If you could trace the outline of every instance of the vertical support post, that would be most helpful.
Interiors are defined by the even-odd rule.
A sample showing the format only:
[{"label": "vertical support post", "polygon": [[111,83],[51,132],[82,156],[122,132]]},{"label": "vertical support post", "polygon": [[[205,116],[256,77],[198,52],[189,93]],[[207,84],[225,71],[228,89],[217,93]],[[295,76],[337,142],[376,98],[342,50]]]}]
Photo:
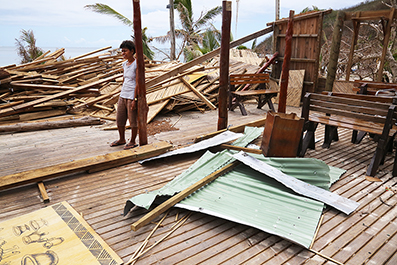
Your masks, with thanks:
[{"label": "vertical support post", "polygon": [[[357,43],[358,36],[360,25],[360,21],[354,20],[353,21],[353,26],[354,30],[353,37],[351,44],[350,50],[347,67],[346,72],[346,81],[349,81],[350,77],[351,70],[355,46]],[[358,16],[360,16],[360,12],[358,12]]]},{"label": "vertical support post", "polygon": [[386,21],[386,27],[384,27],[384,34],[383,47],[382,54],[378,71],[377,80],[378,82],[382,82],[383,73],[384,63],[389,42],[391,31],[391,25],[393,21],[395,12],[395,8],[393,8],[390,10],[390,14]]},{"label": "vertical support post", "polygon": [[145,75],[145,69],[143,53],[142,30],[141,25],[141,21],[140,0],[133,0],[133,16],[135,43],[136,49],[137,71],[137,111],[138,121],[139,141],[140,145],[145,145],[148,143],[147,136],[147,120],[148,106],[146,100]]},{"label": "vertical support post", "polygon": [[174,17],[174,0],[169,0],[170,16],[170,26],[171,44],[170,59],[171,61],[176,59],[175,52],[175,34]]},{"label": "vertical support post", "polygon": [[294,11],[290,10],[288,25],[287,27],[285,41],[286,42],[285,47],[284,59],[283,62],[280,83],[280,88],[279,99],[278,112],[282,113],[286,113],[286,105],[287,93],[289,73],[291,55],[292,51],[292,45],[293,27],[293,23]]},{"label": "vertical support post", "polygon": [[222,5],[222,33],[221,40],[220,63],[220,79],[219,93],[218,98],[219,96],[218,115],[218,130],[226,129],[228,124],[228,115],[227,111],[228,101],[228,96],[229,64],[230,37],[231,14],[232,1],[223,1]]},{"label": "vertical support post", "polygon": [[[314,57],[315,61],[314,65],[314,69],[319,69],[320,62],[320,58],[322,42],[323,22],[324,18],[324,14],[325,13],[321,12],[318,14],[317,27],[317,35],[316,46],[314,50],[315,52]],[[317,70],[313,73],[312,81],[313,83],[312,87],[312,91],[319,93],[318,84],[319,71]],[[302,95],[301,97],[300,101],[302,99]],[[306,89],[303,90],[306,92]],[[305,84],[303,87],[305,88]]]},{"label": "vertical support post", "polygon": [[343,26],[345,18],[345,14],[343,11],[339,11],[334,25],[334,29],[332,39],[332,43],[331,47],[329,63],[327,71],[327,75],[325,87],[325,91],[332,91],[333,86],[336,74],[337,66],[338,59],[339,55],[341,40]]}]

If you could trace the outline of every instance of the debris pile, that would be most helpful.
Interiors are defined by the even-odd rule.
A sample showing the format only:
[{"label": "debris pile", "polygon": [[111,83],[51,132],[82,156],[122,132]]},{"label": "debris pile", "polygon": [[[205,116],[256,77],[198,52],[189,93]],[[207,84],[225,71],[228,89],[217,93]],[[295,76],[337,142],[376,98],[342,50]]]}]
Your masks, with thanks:
[{"label": "debris pile", "polygon": [[[11,65],[0,68],[0,125],[17,123],[43,119],[70,119],[71,115],[90,116],[114,122],[118,98],[122,85],[122,56],[118,50],[106,47],[69,59],[64,59],[65,48],[60,49],[52,53],[47,52],[32,62],[18,65]],[[219,56],[204,63],[196,65],[176,75],[171,75],[166,79],[146,87],[147,92],[147,102],[149,106],[148,123],[162,110],[166,112],[170,111],[181,112],[187,110],[196,109],[202,112],[209,109],[216,109],[218,97],[219,79]],[[170,71],[179,67],[184,64],[175,61],[171,62],[157,62],[145,60],[145,71],[146,83],[157,76],[166,74]],[[236,61],[230,61],[230,73],[254,73],[260,67]]]}]

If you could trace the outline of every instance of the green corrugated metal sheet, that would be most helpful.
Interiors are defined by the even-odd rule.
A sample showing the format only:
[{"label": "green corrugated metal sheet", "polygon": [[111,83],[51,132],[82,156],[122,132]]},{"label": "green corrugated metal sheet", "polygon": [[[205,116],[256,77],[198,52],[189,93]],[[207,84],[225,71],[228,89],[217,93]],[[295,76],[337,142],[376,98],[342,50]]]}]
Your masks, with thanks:
[{"label": "green corrugated metal sheet", "polygon": [[[232,171],[225,174],[196,192],[175,206],[209,214],[254,227],[287,239],[307,248],[309,248],[325,204],[298,194],[277,181],[242,164]],[[220,168],[235,160],[230,155],[231,151],[225,151],[215,154],[208,152],[187,170],[159,190],[151,193],[138,195],[128,201],[126,207],[128,211],[134,205],[149,208],[157,196],[172,196]],[[342,174],[344,170],[328,166],[322,161],[309,158],[266,158],[261,155],[252,155],[259,159],[289,175],[319,187],[328,189],[330,184]],[[250,141],[246,141],[240,145],[244,146]]]},{"label": "green corrugated metal sheet", "polygon": [[[204,160],[200,159],[194,164],[200,166],[194,170],[192,167],[178,176],[159,190],[138,195],[127,201],[124,211],[125,216],[134,205],[136,205],[148,209],[156,198],[158,196],[171,196],[179,192],[193,184],[198,181],[204,176],[206,176],[226,165],[235,159],[227,155],[223,157],[223,161],[219,160],[200,162]],[[263,128],[251,127],[246,127],[245,130],[244,135],[233,142],[233,145],[238,146],[244,147],[260,136],[263,132]],[[195,172],[191,171],[195,170]]]}]

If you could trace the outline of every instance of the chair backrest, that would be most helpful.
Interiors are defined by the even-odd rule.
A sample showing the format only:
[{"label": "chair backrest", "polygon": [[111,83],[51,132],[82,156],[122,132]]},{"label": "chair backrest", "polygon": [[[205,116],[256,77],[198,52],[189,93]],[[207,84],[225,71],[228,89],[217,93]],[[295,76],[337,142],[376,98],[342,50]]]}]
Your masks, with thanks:
[{"label": "chair backrest", "polygon": [[230,85],[234,85],[236,86],[246,84],[252,84],[269,83],[269,74],[265,73],[260,73],[258,74],[234,74],[230,75],[230,77],[229,81]]}]

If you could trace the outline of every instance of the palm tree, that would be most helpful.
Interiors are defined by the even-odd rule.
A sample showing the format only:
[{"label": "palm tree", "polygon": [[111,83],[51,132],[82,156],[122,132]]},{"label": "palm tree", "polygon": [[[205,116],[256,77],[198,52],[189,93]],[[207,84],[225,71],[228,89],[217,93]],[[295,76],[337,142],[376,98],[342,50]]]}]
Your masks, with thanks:
[{"label": "palm tree", "polygon": [[[175,29],[175,36],[180,39],[182,39],[181,50],[178,56],[178,59],[182,51],[185,55],[185,60],[190,60],[198,56],[202,55],[202,51],[198,51],[203,48],[206,44],[203,43],[205,37],[210,38],[208,30],[212,29],[217,31],[211,24],[210,27],[207,27],[211,20],[222,12],[222,7],[218,6],[206,12],[202,12],[199,18],[195,22],[193,15],[192,3],[191,0],[174,0],[174,6],[177,10],[179,12],[179,16],[182,27],[181,29]],[[170,41],[171,37],[170,32],[169,32],[164,36],[155,37],[154,39],[162,43]],[[215,31],[213,34],[214,35],[218,34]],[[199,45],[203,45],[200,49]],[[206,32],[202,33],[203,29]],[[211,45],[206,48],[211,48]]]},{"label": "palm tree", "polygon": [[[105,4],[97,3],[92,5],[87,5],[83,8],[90,10],[94,12],[107,15],[112,16],[116,18],[121,22],[126,25],[131,27],[133,31],[133,22],[129,19],[112,8]],[[147,28],[146,27],[142,29],[143,52],[143,53],[148,59],[153,60],[154,56],[155,53],[151,50],[148,44],[150,41],[152,39],[147,37],[146,32]],[[132,34],[132,39],[134,39],[134,37]]]},{"label": "palm tree", "polygon": [[185,60],[189,61],[197,57],[207,53],[220,47],[221,37],[221,32],[218,30],[212,25],[212,28],[208,28],[204,33],[200,34],[199,35],[199,36],[201,40],[201,44],[198,44],[194,43],[191,45],[186,46],[184,50],[183,49]]},{"label": "palm tree", "polygon": [[32,61],[42,55],[44,51],[40,48],[36,46],[36,40],[34,36],[34,34],[32,30],[21,30],[21,35],[19,39],[15,39],[16,41],[17,53],[21,58],[21,63],[27,63]]}]

